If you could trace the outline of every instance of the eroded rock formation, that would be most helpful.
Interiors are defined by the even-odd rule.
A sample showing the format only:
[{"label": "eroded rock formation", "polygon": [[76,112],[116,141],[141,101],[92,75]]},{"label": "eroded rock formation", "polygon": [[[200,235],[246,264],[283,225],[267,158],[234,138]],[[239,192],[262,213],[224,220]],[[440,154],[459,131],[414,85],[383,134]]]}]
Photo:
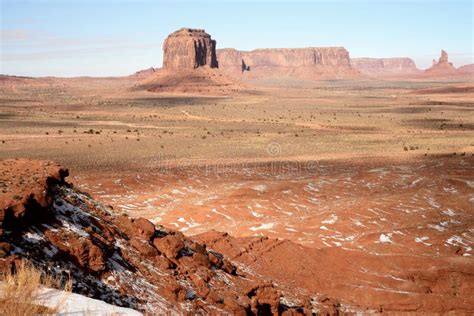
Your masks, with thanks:
[{"label": "eroded rock formation", "polygon": [[72,275],[74,292],[106,301],[112,304],[129,307],[151,314],[225,314],[256,315],[268,313],[296,312],[303,306],[289,307],[283,304],[283,294],[271,281],[248,273],[237,267],[220,253],[209,249],[205,245],[186,237],[181,233],[158,226],[143,218],[132,218],[126,215],[115,213],[111,208],[101,204],[88,195],[77,190],[65,181],[68,171],[49,161],[7,160],[0,162],[0,183],[2,187],[0,198],[0,211],[3,229],[0,238],[0,272],[15,268],[20,261],[28,260],[39,269],[58,276]]},{"label": "eroded rock formation", "polygon": [[352,58],[350,62],[353,67],[363,73],[370,75],[381,76],[385,75],[404,74],[413,74],[419,71],[416,66],[414,60],[404,57],[406,58]]},{"label": "eroded rock formation", "polygon": [[218,64],[216,56],[216,41],[212,39],[210,35],[205,32],[205,30],[199,29],[182,28],[168,36],[163,45],[163,67],[166,69],[180,68],[195,69],[195,68],[207,66],[211,68],[218,68]]},{"label": "eroded rock formation", "polygon": [[134,89],[145,90],[152,92],[170,93],[174,94],[178,93],[227,95],[239,91],[242,86],[229,78],[218,69],[218,63],[216,53],[216,41],[212,39],[210,35],[203,30],[199,29],[182,28],[168,36],[163,45],[163,68],[159,69],[145,70],[137,73],[133,76],[142,80]]},{"label": "eroded rock formation", "polygon": [[[284,77],[298,79],[315,79],[352,77],[357,76],[357,72],[353,70],[350,64],[349,54],[347,50],[341,47],[319,48],[314,47],[312,48],[295,48],[273,49],[259,49],[251,51],[239,51],[235,49],[221,49],[217,50],[217,55],[219,62],[220,68],[232,75],[238,77],[243,73],[250,78],[263,79],[267,78]],[[243,71],[242,64],[249,67],[250,72]]]},{"label": "eroded rock formation", "polygon": [[437,63],[434,59],[433,61],[433,65],[425,71],[426,74],[431,75],[439,76],[452,75],[457,73],[456,69],[450,61],[449,63],[447,51],[441,50],[441,54],[440,57]]},{"label": "eroded rock formation", "polygon": [[74,292],[101,299],[113,304],[134,308],[150,314],[194,314],[281,315],[314,314],[329,315],[378,312],[439,314],[460,313],[472,314],[474,303],[472,296],[474,289],[473,260],[464,255],[423,257],[399,253],[382,255],[365,250],[357,251],[340,247],[310,248],[287,240],[255,236],[235,238],[226,233],[211,231],[196,236],[188,237],[179,232],[152,223],[144,218],[135,218],[116,212],[64,181],[68,171],[48,161],[8,160],[0,162],[2,193],[0,201],[4,232],[0,237],[0,271],[14,268],[20,260],[29,260],[38,268],[56,275],[72,274]]}]

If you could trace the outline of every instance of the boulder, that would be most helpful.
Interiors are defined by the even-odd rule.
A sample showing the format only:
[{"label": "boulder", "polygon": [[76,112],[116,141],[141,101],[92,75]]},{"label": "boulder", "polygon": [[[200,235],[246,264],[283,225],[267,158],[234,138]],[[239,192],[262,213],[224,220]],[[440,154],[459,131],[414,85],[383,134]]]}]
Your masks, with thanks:
[{"label": "boulder", "polygon": [[153,243],[158,250],[162,253],[169,259],[176,259],[179,253],[185,246],[183,237],[179,235],[168,235],[161,238],[154,239]]}]

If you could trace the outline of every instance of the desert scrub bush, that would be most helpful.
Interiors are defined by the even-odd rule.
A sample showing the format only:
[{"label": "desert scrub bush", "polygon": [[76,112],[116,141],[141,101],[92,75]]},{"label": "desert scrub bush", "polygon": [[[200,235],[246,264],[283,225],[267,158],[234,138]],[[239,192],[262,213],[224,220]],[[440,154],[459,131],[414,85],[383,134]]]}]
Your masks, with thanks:
[{"label": "desert scrub bush", "polygon": [[65,302],[67,297],[57,302],[52,306],[48,304],[46,299],[42,298],[42,289],[49,288],[56,288],[68,292],[72,292],[72,280],[70,277],[66,280],[44,273],[37,269],[30,263],[23,261],[16,267],[15,272],[9,271],[0,275],[0,315],[20,316],[47,315],[57,314],[61,307]]}]

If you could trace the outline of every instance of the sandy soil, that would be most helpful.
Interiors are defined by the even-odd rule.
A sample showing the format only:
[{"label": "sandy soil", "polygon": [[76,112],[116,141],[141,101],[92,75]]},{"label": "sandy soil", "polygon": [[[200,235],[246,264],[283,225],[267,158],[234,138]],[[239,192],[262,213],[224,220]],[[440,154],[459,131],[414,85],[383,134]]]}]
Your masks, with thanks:
[{"label": "sandy soil", "polygon": [[[411,271],[423,271],[423,264],[442,267],[444,260],[455,260],[462,265],[472,262],[474,235],[473,205],[474,201],[474,105],[473,84],[468,82],[404,81],[328,81],[302,85],[295,83],[286,88],[269,86],[249,89],[230,96],[166,95],[134,90],[135,83],[131,78],[77,79],[3,80],[0,84],[0,159],[22,157],[54,160],[70,168],[75,185],[112,206],[116,211],[144,217],[189,235],[201,234],[213,229],[227,232],[236,237],[266,236],[290,240],[318,251],[331,251],[334,255],[364,260],[368,272],[381,271],[392,262],[389,256],[404,255],[412,259],[401,259],[396,263]],[[388,297],[349,291],[346,287],[341,297],[350,301],[359,301],[375,309],[380,300]],[[331,273],[341,273],[346,283],[355,285],[361,277],[346,273],[340,266]],[[267,263],[265,274],[283,263]],[[326,291],[336,296],[335,287]],[[320,255],[311,253],[306,260]],[[404,295],[396,302],[403,305]],[[310,291],[316,290],[309,285],[304,288]]]},{"label": "sandy soil", "polygon": [[[164,162],[168,164],[232,162],[280,159],[292,160],[297,159],[313,160],[364,157],[396,157],[402,159],[436,154],[473,152],[472,132],[474,125],[472,92],[437,92],[436,87],[465,87],[467,83],[425,82],[353,82],[349,81],[321,82],[312,87],[298,88],[260,88],[227,97],[170,96],[131,90],[135,83],[124,79],[96,79],[80,78],[63,80],[43,79],[38,83],[27,80],[16,82],[3,81],[0,87],[2,94],[0,102],[0,158],[25,157],[44,159],[54,159],[77,172],[128,171],[143,171],[144,167]],[[427,94],[427,88],[434,89],[435,93]]]}]

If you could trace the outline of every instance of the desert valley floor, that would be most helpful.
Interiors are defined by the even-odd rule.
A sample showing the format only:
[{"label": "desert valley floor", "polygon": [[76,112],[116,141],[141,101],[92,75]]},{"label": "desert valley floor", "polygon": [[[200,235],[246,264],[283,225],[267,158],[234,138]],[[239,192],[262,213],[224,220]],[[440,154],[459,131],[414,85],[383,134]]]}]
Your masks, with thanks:
[{"label": "desert valley floor", "polygon": [[[268,249],[254,255],[268,254],[267,265],[255,269],[263,274],[267,273],[283,284],[298,283],[308,291],[317,291],[340,299],[344,304],[377,310],[381,302],[389,298],[394,310],[412,309],[415,298],[424,304],[441,305],[457,304],[467,311],[472,302],[465,298],[449,303],[424,297],[443,284],[455,297],[463,278],[472,278],[474,234],[474,88],[472,82],[450,81],[329,81],[281,86],[248,86],[240,92],[225,96],[169,95],[133,90],[133,78],[114,78],[34,79],[9,77],[0,80],[0,159],[19,157],[52,160],[69,168],[71,175],[69,181],[82,191],[113,207],[114,211],[147,218],[153,222],[209,242],[209,230],[225,232],[234,237],[264,236],[290,241],[309,248],[308,258],[294,258],[286,264]],[[310,271],[298,274],[291,269],[312,258],[320,258],[306,265]],[[406,286],[405,280],[420,274],[424,285]],[[214,240],[216,248],[227,247]]]}]

